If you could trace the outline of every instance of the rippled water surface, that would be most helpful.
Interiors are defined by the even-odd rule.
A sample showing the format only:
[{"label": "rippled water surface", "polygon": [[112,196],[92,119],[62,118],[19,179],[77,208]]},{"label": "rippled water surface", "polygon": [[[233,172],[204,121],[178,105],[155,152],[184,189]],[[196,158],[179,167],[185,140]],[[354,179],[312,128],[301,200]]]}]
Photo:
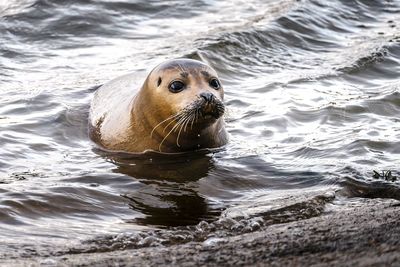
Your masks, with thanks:
[{"label": "rippled water surface", "polygon": [[[128,1],[94,0],[88,1],[12,0],[0,2],[0,231],[2,238],[0,245],[0,258],[46,254],[100,240],[129,233],[139,234],[154,229],[197,224],[201,221],[213,221],[228,209],[267,200],[271,202],[299,193],[332,188],[346,192],[345,196],[382,197],[400,198],[399,182],[373,178],[373,171],[392,171],[393,177],[400,174],[400,1],[310,1],[271,0],[197,1]],[[87,116],[91,97],[98,86],[118,76],[131,72],[147,72],[163,60],[177,57],[189,57],[206,61],[218,71],[225,88],[228,113],[226,119],[230,142],[224,149],[171,156],[151,154],[138,157],[105,154],[97,149],[87,136]]]}]

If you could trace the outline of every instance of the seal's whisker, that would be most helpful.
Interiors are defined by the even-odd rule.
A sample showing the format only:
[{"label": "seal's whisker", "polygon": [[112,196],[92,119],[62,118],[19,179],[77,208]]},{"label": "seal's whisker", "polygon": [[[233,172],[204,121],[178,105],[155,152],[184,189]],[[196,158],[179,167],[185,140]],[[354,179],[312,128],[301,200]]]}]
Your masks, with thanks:
[{"label": "seal's whisker", "polygon": [[190,119],[190,114],[185,114],[185,116],[181,124],[181,126],[177,136],[176,143],[178,147],[180,147],[179,140],[180,135],[182,130],[184,127],[185,123],[187,123],[188,119],[189,117]]},{"label": "seal's whisker", "polygon": [[197,115],[197,111],[198,110],[194,111],[193,116],[191,123],[191,128],[190,126],[191,130],[193,130],[193,126],[195,121],[195,119]]},{"label": "seal's whisker", "polygon": [[[192,121],[192,122],[192,126],[193,126],[193,121],[192,120],[193,120],[195,114],[192,112],[189,117],[185,124],[185,127],[184,132],[186,132],[188,124]],[[192,129],[192,127],[190,128]]]},{"label": "seal's whisker", "polygon": [[196,113],[194,113],[191,120],[191,128],[190,126],[191,130],[193,129],[193,125],[196,117]]},{"label": "seal's whisker", "polygon": [[193,113],[193,117],[191,123],[191,129],[192,131],[193,127],[195,120],[197,116],[197,110]]},{"label": "seal's whisker", "polygon": [[153,128],[151,132],[150,137],[152,137],[155,130],[157,128],[162,124],[179,116],[181,114],[176,114],[174,115],[173,115],[164,120],[159,123]]},{"label": "seal's whisker", "polygon": [[182,123],[180,128],[178,132],[178,134],[176,138],[176,144],[179,148],[180,147],[179,140],[180,134],[183,127],[183,123]]},{"label": "seal's whisker", "polygon": [[163,143],[167,138],[173,131],[178,124],[176,124],[168,133],[163,139],[160,143],[159,146],[159,151],[162,152],[161,149]]},{"label": "seal's whisker", "polygon": [[196,110],[196,114],[195,123],[198,119],[200,114],[200,110],[198,107]]},{"label": "seal's whisker", "polygon": [[[182,117],[182,116],[186,115],[182,112],[178,113],[176,117],[174,118],[179,121]],[[173,120],[171,121],[164,127],[163,132],[164,133],[168,127],[170,125],[172,125],[170,124],[174,122]]]},{"label": "seal's whisker", "polygon": [[[165,133],[165,131],[168,127],[169,125],[170,127],[171,123],[175,122],[173,120],[169,122],[164,128],[163,133]],[[182,113],[178,113],[176,117],[174,118],[177,119],[179,121],[181,119]]]},{"label": "seal's whisker", "polygon": [[174,126],[163,139],[160,144],[159,146],[159,150],[161,153],[161,147],[163,143],[174,130],[176,130],[177,126],[178,128],[179,126],[182,121],[184,113],[182,114],[183,113],[179,113],[181,116],[178,121]]}]

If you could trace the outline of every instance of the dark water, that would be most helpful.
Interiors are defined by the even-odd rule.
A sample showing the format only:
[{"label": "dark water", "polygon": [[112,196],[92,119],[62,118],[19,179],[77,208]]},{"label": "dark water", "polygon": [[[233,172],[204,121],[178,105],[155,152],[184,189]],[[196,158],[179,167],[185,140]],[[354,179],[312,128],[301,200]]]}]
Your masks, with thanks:
[{"label": "dark water", "polygon": [[[204,223],[218,220],[223,215],[247,211],[241,207],[273,206],[284,207],[288,202],[296,204],[306,194],[332,191],[341,192],[342,201],[354,197],[387,197],[400,199],[400,182],[373,178],[373,171],[392,170],[392,176],[400,175],[400,1],[291,1],[287,0],[181,1],[88,1],[11,0],[0,2],[0,234],[0,259],[26,256],[56,254],[60,251],[101,251],[127,247],[126,243],[145,246],[156,240],[172,238],[165,231],[181,226],[198,224],[196,228],[187,228],[186,236],[195,236]],[[225,87],[228,112],[226,119],[231,142],[224,149],[168,157],[152,154],[141,157],[105,154],[97,150],[87,135],[87,117],[90,100],[95,89],[108,80],[131,71],[148,71],[163,60],[182,56],[201,59],[212,65],[219,73]],[[302,202],[299,211],[314,203]],[[156,231],[155,237],[149,238],[148,231]],[[247,225],[257,225],[253,220]]]}]

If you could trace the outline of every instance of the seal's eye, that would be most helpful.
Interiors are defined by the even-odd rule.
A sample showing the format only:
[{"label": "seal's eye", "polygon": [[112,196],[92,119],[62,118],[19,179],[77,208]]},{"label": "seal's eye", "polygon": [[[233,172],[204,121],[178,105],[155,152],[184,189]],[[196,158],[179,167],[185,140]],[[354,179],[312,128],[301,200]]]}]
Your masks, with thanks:
[{"label": "seal's eye", "polygon": [[179,81],[173,81],[169,86],[169,90],[173,93],[177,93],[182,91],[184,89],[185,85],[183,82]]},{"label": "seal's eye", "polygon": [[209,83],[209,85],[213,88],[217,90],[220,89],[221,85],[218,79],[214,78],[215,79],[211,79]]}]

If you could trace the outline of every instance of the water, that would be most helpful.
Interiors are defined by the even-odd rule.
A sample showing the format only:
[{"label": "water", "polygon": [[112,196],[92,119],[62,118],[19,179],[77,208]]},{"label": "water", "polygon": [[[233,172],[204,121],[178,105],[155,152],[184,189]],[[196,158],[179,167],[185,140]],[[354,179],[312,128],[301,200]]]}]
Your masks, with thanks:
[{"label": "water", "polygon": [[[327,192],[341,192],[343,202],[350,197],[383,197],[400,198],[399,182],[373,178],[373,171],[391,170],[394,176],[399,175],[400,151],[400,1],[295,1],[285,0],[185,1],[82,1],[15,0],[0,2],[0,231],[2,238],[0,245],[0,259],[26,256],[108,250],[174,242],[178,239],[189,241],[212,229],[257,229],[257,216],[243,222],[228,217],[243,216],[243,206],[253,211],[279,207],[273,218],[290,214],[292,219],[301,219],[306,208],[321,211],[325,201],[318,201]],[[164,156],[153,154],[137,157],[102,153],[89,139],[87,133],[87,118],[90,99],[98,86],[125,73],[149,71],[163,60],[182,56],[205,60],[217,70],[225,87],[228,113],[226,120],[231,142],[223,149],[215,151],[202,151],[183,156]],[[294,204],[285,210],[287,203]]]}]

